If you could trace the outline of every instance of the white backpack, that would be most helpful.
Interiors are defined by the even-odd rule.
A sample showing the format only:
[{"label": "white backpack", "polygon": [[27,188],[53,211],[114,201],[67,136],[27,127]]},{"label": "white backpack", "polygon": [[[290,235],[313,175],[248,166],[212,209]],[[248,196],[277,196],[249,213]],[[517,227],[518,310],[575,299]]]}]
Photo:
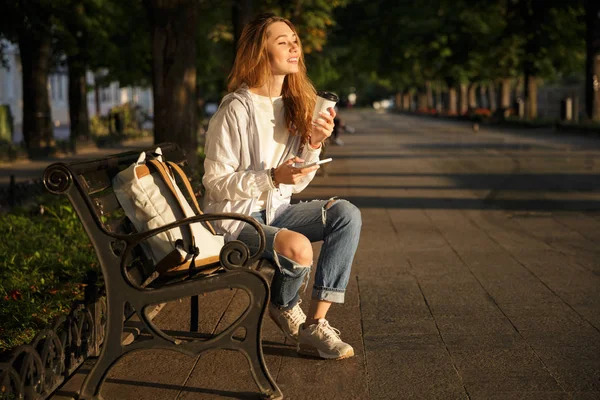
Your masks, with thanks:
[{"label": "white backpack", "polygon": [[[202,214],[200,208],[187,177],[178,165],[172,162],[163,162],[161,148],[155,150],[156,159],[146,161],[146,153],[142,152],[136,162],[113,177],[113,188],[117,198],[126,214],[138,232],[145,232],[185,218]],[[215,234],[214,230],[208,222],[197,222],[169,230],[150,237],[143,246],[154,262],[156,271],[161,275],[189,269],[192,261],[195,267],[207,274],[218,269],[219,255],[224,243],[224,238]],[[175,174],[179,176],[194,204],[195,211],[189,204],[178,186],[174,177]],[[194,256],[197,249],[198,254]]]}]

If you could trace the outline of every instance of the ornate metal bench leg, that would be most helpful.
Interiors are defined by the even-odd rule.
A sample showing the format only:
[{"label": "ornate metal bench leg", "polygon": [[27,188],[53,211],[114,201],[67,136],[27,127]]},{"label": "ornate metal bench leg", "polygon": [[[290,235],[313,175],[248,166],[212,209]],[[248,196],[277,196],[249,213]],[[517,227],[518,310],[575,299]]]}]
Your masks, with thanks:
[{"label": "ornate metal bench leg", "polygon": [[105,342],[102,346],[100,355],[89,373],[84,380],[79,397],[80,400],[101,400],[100,391],[102,385],[110,369],[119,359],[123,354],[123,350],[121,340],[123,317],[122,313],[117,312],[113,309],[108,312],[108,317]]},{"label": "ornate metal bench leg", "polygon": [[245,320],[250,324],[245,326],[246,330],[246,336],[241,346],[242,351],[248,359],[249,365],[254,379],[257,385],[265,397],[269,399],[283,399],[283,395],[279,388],[270,374],[265,362],[262,347],[261,337],[263,318],[263,312],[266,308],[269,296],[269,288],[267,283],[263,284],[263,280],[259,278],[255,281],[261,281],[253,288],[249,287],[250,305],[251,309]]},{"label": "ornate metal bench leg", "polygon": [[[245,346],[246,354],[253,377],[257,385],[266,399],[283,399],[283,395],[279,388],[270,374],[265,363],[260,340],[260,336],[255,333],[247,332],[246,342],[247,340],[249,346]],[[255,345],[251,348],[250,344],[254,344]]]}]

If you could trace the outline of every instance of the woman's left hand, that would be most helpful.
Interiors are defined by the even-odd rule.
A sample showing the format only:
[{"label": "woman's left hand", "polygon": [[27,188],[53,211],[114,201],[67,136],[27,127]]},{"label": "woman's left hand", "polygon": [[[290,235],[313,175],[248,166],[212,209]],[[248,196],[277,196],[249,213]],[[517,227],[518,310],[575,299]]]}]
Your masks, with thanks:
[{"label": "woman's left hand", "polygon": [[329,107],[327,112],[320,112],[317,120],[313,122],[313,126],[310,140],[310,144],[314,147],[318,146],[332,134],[334,127],[334,120],[336,113],[333,107]]}]

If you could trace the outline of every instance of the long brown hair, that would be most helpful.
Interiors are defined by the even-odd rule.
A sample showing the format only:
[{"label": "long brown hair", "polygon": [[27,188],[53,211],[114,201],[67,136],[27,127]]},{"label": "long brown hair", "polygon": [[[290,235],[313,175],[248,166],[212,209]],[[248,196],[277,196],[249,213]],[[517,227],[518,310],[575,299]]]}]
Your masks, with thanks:
[{"label": "long brown hair", "polygon": [[315,105],[316,91],[307,75],[300,39],[294,25],[288,20],[269,13],[260,15],[246,25],[243,30],[238,43],[235,61],[229,77],[228,87],[229,91],[234,91],[244,84],[251,88],[260,87],[267,83],[272,73],[267,48],[267,27],[275,22],[285,22],[297,36],[299,49],[298,72],[286,75],[282,90],[282,96],[285,108],[285,115],[286,125],[290,133],[294,135],[302,134],[304,143],[310,134],[312,121],[312,112]]}]

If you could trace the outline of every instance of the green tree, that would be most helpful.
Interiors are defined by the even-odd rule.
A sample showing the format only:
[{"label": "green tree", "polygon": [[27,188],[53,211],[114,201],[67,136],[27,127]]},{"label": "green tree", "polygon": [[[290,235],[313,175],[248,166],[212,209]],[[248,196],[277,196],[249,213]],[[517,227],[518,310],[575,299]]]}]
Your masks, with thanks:
[{"label": "green tree", "polygon": [[427,0],[420,2],[405,0],[355,0],[344,9],[336,10],[335,18],[337,26],[319,64],[343,71],[340,76],[352,76],[354,81],[376,86],[382,85],[401,92],[421,91],[421,106],[432,106],[432,88],[448,87],[451,108],[456,108],[457,88],[461,89],[461,110],[475,103],[474,88],[478,85],[495,93],[494,83],[499,80],[503,83],[501,107],[508,107],[510,81],[528,70],[529,75],[550,79],[567,75],[582,66],[582,12],[580,1],[570,2],[527,0]]},{"label": "green tree", "polygon": [[314,76],[316,70],[320,69],[318,58],[314,60],[310,58],[310,54],[315,54],[322,50],[331,29],[335,24],[332,11],[350,2],[347,0],[330,2],[319,0],[304,1],[292,3],[272,0],[255,4],[250,0],[237,0],[230,3],[202,3],[199,21],[198,57],[198,83],[199,103],[203,104],[202,99],[207,97],[212,100],[217,100],[224,95],[226,79],[233,63],[233,58],[235,46],[244,25],[257,14],[265,12],[272,12],[280,16],[291,19],[299,31],[302,39],[304,51],[308,55],[310,64],[309,73]]},{"label": "green tree", "polygon": [[334,23],[325,30],[327,42],[321,44],[323,50],[311,51],[307,56],[308,73],[317,87],[338,92],[344,99],[350,92],[359,94],[358,102],[370,102],[372,96],[364,96],[368,92],[372,92],[374,96],[382,90],[381,82],[377,83],[377,67],[379,63],[379,54],[382,48],[376,31],[378,24],[376,23],[378,3],[364,0],[355,0],[343,4],[334,9],[330,18]]},{"label": "green tree", "polygon": [[57,19],[53,30],[55,38],[55,53],[61,56],[68,69],[68,93],[70,128],[70,143],[71,151],[76,152],[76,139],[89,139],[89,114],[88,109],[86,72],[92,63],[92,59],[99,44],[97,39],[103,37],[99,18],[92,18],[88,16],[101,13],[101,3],[97,0],[70,0],[65,2],[64,7],[57,10]]},{"label": "green tree", "polygon": [[204,118],[204,105],[206,101],[217,102],[226,92],[226,86],[227,78],[232,66],[235,54],[234,50],[235,22],[232,23],[231,7],[226,3],[220,3],[214,4],[206,3],[201,6],[198,26],[197,57],[197,98],[199,115]]},{"label": "green tree", "polygon": [[62,6],[62,1],[40,0],[32,1],[16,0],[9,2],[4,2],[0,16],[0,36],[12,42],[18,43],[22,69],[23,113],[23,138],[30,157],[35,157],[47,151],[51,144],[53,137],[53,129],[51,121],[51,112],[47,85],[48,77],[51,66],[52,40],[52,29],[58,7]]},{"label": "green tree", "polygon": [[107,71],[101,85],[118,79],[122,85],[137,84],[147,84],[150,80],[150,52],[147,17],[140,1],[123,2],[115,0],[39,0],[31,1],[19,0],[6,5],[0,15],[0,36],[18,43],[23,67],[23,133],[26,145],[31,156],[47,151],[52,141],[51,113],[47,87],[48,73],[57,64],[67,65],[69,73],[69,111],[71,130],[71,146],[74,151],[76,138],[85,138],[89,136],[86,71],[96,71],[101,69]]},{"label": "green tree", "polygon": [[550,78],[571,72],[576,69],[582,70],[584,55],[584,26],[582,5],[578,2],[564,2],[557,0],[519,0],[507,2],[508,24],[506,34],[520,37],[520,62],[525,80],[525,96],[526,118],[533,118],[537,117],[537,85],[539,78]]},{"label": "green tree", "polygon": [[174,142],[187,151],[189,164],[193,167],[197,166],[196,150],[197,146],[197,119],[196,93],[197,25],[200,0],[143,0],[150,19],[152,59],[152,73],[154,108],[154,137],[155,143],[170,141]]},{"label": "green tree", "polygon": [[95,41],[93,46],[94,50],[90,59],[90,68],[94,71],[102,71],[98,77],[98,82],[102,85],[117,81],[123,86],[150,86],[152,82],[152,64],[151,29],[146,7],[141,0],[122,1],[118,0],[84,0],[100,3],[100,12],[94,13],[93,18]]}]

